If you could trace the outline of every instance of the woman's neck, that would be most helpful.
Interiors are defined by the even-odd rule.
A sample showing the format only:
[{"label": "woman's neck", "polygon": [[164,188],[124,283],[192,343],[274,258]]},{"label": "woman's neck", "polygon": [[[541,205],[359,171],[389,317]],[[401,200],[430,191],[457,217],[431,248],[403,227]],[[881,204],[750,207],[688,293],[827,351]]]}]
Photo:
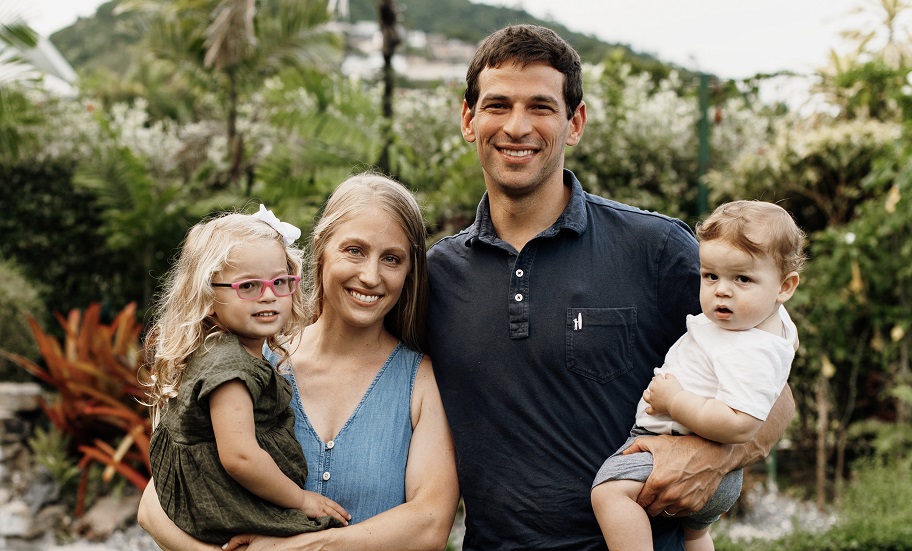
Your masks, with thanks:
[{"label": "woman's neck", "polygon": [[398,340],[382,326],[365,328],[354,328],[350,326],[340,327],[332,325],[321,318],[305,329],[301,337],[297,353],[306,355],[312,358],[334,359],[336,364],[346,364],[345,359],[356,359],[358,364],[372,364],[379,360],[381,364],[396,346]]}]

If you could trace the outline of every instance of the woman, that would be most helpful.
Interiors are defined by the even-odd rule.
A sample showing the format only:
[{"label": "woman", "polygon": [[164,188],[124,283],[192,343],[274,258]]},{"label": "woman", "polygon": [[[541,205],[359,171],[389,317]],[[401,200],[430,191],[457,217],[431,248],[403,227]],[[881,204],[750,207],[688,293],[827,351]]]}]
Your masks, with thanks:
[{"label": "woman", "polygon": [[[402,185],[380,176],[367,174],[349,178],[332,194],[312,234],[311,274],[314,283],[310,298],[311,323],[291,345],[290,378],[297,391],[292,401],[296,412],[295,431],[310,466],[305,488],[320,493],[339,503],[353,516],[348,527],[281,538],[242,536],[232,539],[226,550],[247,544],[249,550],[372,549],[420,550],[445,548],[459,496],[452,441],[429,359],[416,351],[424,346],[423,324],[426,301],[425,226],[414,197]],[[219,547],[202,543],[185,534],[164,514],[151,482],[140,501],[139,522],[164,550],[215,550]]]}]

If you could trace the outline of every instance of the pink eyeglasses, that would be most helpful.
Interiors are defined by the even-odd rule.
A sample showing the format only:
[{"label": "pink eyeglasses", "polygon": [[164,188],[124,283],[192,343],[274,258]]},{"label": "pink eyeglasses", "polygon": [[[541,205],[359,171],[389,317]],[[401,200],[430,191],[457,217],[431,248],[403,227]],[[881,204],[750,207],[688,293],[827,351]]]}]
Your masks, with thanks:
[{"label": "pink eyeglasses", "polygon": [[287,275],[268,280],[260,279],[248,279],[239,281],[232,283],[210,283],[214,287],[230,287],[234,289],[240,299],[247,300],[257,300],[264,294],[266,287],[270,288],[275,296],[282,297],[291,295],[297,290],[301,277],[295,276]]}]

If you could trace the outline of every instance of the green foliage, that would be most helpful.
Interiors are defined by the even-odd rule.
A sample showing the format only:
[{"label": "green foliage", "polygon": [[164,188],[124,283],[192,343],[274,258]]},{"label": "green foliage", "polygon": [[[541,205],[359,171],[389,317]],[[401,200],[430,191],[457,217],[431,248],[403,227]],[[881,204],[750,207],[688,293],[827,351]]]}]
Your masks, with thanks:
[{"label": "green foliage", "polygon": [[43,120],[38,111],[23,91],[12,86],[0,85],[0,163],[17,162],[22,151],[35,143],[32,127]]},{"label": "green foliage", "polygon": [[771,541],[732,542],[726,538],[716,538],[715,545],[716,551],[732,551],[746,549],[757,551],[903,551],[909,549],[909,543],[912,539],[912,526],[909,522],[908,513],[912,508],[912,480],[909,476],[910,465],[908,460],[903,463],[882,464],[873,462],[858,463],[853,470],[856,474],[838,508],[839,520],[833,528],[821,534],[809,533],[799,525],[796,531],[783,539]]},{"label": "green foliage", "polygon": [[851,65],[830,75],[829,90],[833,91],[834,98],[844,110],[844,115],[849,118],[872,118],[878,120],[895,120],[900,117],[912,115],[912,98],[907,94],[901,92],[906,83],[907,68],[893,68],[881,58],[875,57],[869,61]]},{"label": "green foliage", "polygon": [[141,157],[143,151],[135,151],[122,144],[131,140],[123,134],[132,131],[138,132],[131,139],[145,139],[147,148],[166,147],[165,139],[156,144],[155,138],[163,135],[154,128],[147,128],[145,119],[141,118],[131,125],[126,122],[111,133],[117,146],[98,149],[93,161],[82,163],[74,176],[74,186],[91,194],[100,212],[101,231],[108,254],[109,283],[120,292],[112,295],[111,300],[139,300],[143,306],[149,305],[153,298],[155,281],[167,271],[170,252],[182,238],[193,217],[186,212],[192,203],[188,198],[195,188],[181,184],[174,173],[156,165],[153,159]]},{"label": "green foliage", "polygon": [[459,124],[462,101],[462,91],[448,86],[440,86],[433,90],[405,92],[397,103],[397,114],[393,127],[395,140],[391,149],[391,158],[395,174],[414,191],[423,205],[432,235],[447,235],[457,232],[471,223],[480,197],[484,191],[484,181],[479,169],[474,145],[464,141],[459,131]]},{"label": "green foliage", "polygon": [[24,92],[29,89],[28,80],[35,80],[27,70],[28,66],[15,51],[36,47],[38,35],[12,11],[7,10],[0,14],[0,162],[14,161],[18,158],[20,149],[30,145],[28,127],[40,120]]},{"label": "green foliage", "polygon": [[[114,0],[101,5],[93,17],[81,18],[72,25],[53,34],[50,38],[69,62],[78,69],[79,74],[90,82],[89,89],[101,91],[112,99],[127,100],[137,97],[148,97],[153,112],[157,112],[160,104],[150,98],[161,89],[147,80],[141,89],[132,85],[143,81],[136,63],[143,55],[139,47],[146,27],[142,13],[115,9],[121,2]],[[648,54],[634,51],[626,44],[607,43],[592,36],[575,32],[556,22],[539,20],[520,9],[493,6],[464,0],[449,0],[445,2],[430,0],[397,0],[402,24],[409,29],[426,31],[477,44],[491,31],[511,23],[534,23],[548,26],[567,39],[579,52],[583,60],[590,63],[597,63],[617,53],[638,71],[645,71],[658,78],[666,77],[671,69],[669,65]],[[351,21],[378,21],[376,0],[351,0],[350,5]],[[172,74],[168,85],[172,86],[184,77]],[[164,103],[174,102],[174,96],[163,95],[159,98]],[[97,77],[108,73],[111,77],[103,82]],[[268,38],[277,35],[267,32],[259,34]],[[126,75],[132,75],[129,83],[124,80]]]},{"label": "green foliage", "polygon": [[114,12],[119,1],[111,0],[100,5],[92,17],[80,18],[71,25],[52,34],[50,38],[65,59],[81,73],[90,73],[103,69],[120,74],[127,70],[135,47],[142,37],[141,29],[137,24],[140,18],[135,14]]},{"label": "green foliage", "polygon": [[72,439],[56,427],[52,426],[49,428],[37,427],[28,441],[28,446],[32,453],[32,459],[35,466],[48,472],[59,487],[59,501],[70,510],[74,510],[79,504],[80,495],[83,500],[82,506],[86,509],[90,508],[100,496],[123,493],[123,485],[118,481],[106,481],[103,466],[98,464],[82,467],[72,454]]},{"label": "green foliage", "polygon": [[18,48],[32,48],[36,46],[38,41],[38,34],[20,19],[18,20],[0,22],[0,42]]},{"label": "green foliage", "polygon": [[890,148],[901,132],[900,125],[866,119],[848,120],[829,118],[821,115],[810,119],[785,118],[779,121],[766,147],[748,150],[730,164],[718,165],[718,170],[707,176],[712,202],[716,204],[735,198],[753,198],[778,202],[793,214],[801,227],[808,233],[843,225],[852,219],[859,204],[872,196],[862,185],[862,179],[871,172],[874,162]]},{"label": "green foliage", "polygon": [[912,481],[908,475],[911,465],[908,461],[883,465],[874,462],[855,465],[853,470],[856,474],[848,491],[840,503],[839,510],[842,521],[821,540],[832,548],[844,541],[854,549],[877,550],[894,550],[907,549],[912,537],[912,526],[909,522],[908,513],[912,508]]},{"label": "green foliage", "polygon": [[220,190],[229,187],[248,195],[252,192],[255,163],[251,161],[247,134],[240,125],[239,112],[253,104],[255,94],[262,89],[264,81],[285,71],[311,72],[315,69],[327,69],[339,56],[341,46],[336,35],[323,25],[327,20],[326,0],[270,0],[258,2],[251,20],[247,20],[246,3],[210,1],[133,0],[123,2],[121,7],[149,15],[144,19],[150,26],[143,36],[143,42],[158,62],[169,63],[174,73],[199,84],[193,88],[213,91],[212,110],[199,114],[222,121],[226,141],[225,170],[214,173],[210,186]]},{"label": "green foliage", "polygon": [[[588,69],[584,77],[588,119],[584,136],[579,144],[568,151],[567,166],[576,173],[584,187],[588,191],[648,210],[654,210],[690,221],[697,215],[696,201],[698,178],[697,155],[699,146],[696,128],[701,114],[695,96],[681,92],[692,88],[694,83],[675,73],[657,80],[647,73],[638,73],[630,66],[616,58]],[[725,114],[711,129],[713,166],[725,167],[741,152],[758,148],[768,140],[770,122],[765,114],[754,112],[744,98],[736,97],[721,98],[714,108]]]},{"label": "green foliage", "polygon": [[37,427],[28,443],[35,464],[46,469],[60,487],[62,495],[75,497],[76,488],[81,472],[77,461],[73,459],[69,452],[71,443],[69,438],[64,432],[53,426],[48,429]]},{"label": "green foliage", "polygon": [[[859,456],[908,457],[912,406],[905,398],[911,385],[912,317],[912,188],[912,148],[908,146],[912,110],[906,57],[890,55],[891,47],[908,48],[909,44],[889,43],[882,52],[866,50],[862,56],[833,57],[833,66],[823,73],[818,90],[835,108],[806,118],[787,116],[777,122],[768,147],[750,152],[708,177],[716,201],[747,197],[780,202],[809,234],[808,247],[811,259],[802,275],[802,284],[789,306],[799,324],[802,346],[793,365],[790,380],[799,409],[799,447],[810,451],[816,439],[825,439],[839,461]],[[881,2],[879,6],[892,13],[883,23],[893,22],[893,9],[908,10],[908,4]],[[829,411],[828,423],[815,429],[816,414],[824,407]],[[831,461],[828,455],[818,460],[817,471],[824,474]]]},{"label": "green foliage", "polygon": [[313,71],[283,73],[280,78],[270,80],[263,92],[263,106],[261,111],[271,131],[264,139],[266,153],[257,167],[257,182],[252,194],[306,230],[322,204],[336,186],[350,174],[370,168],[376,160],[381,144],[379,104],[376,95],[359,81],[338,75],[328,75]]},{"label": "green foliage", "polygon": [[65,311],[92,301],[103,300],[113,289],[110,283],[106,250],[101,230],[101,214],[94,201],[93,195],[72,185],[72,166],[50,163],[15,165],[0,164],[0,212],[5,213],[0,219],[0,257],[16,261],[26,278],[49,283],[40,295],[50,311]]},{"label": "green foliage", "polygon": [[[39,293],[45,286],[40,278],[27,278],[12,261],[0,261],[0,334],[2,338],[0,349],[34,359],[37,355],[37,348],[25,318],[27,314],[40,319],[45,320],[45,308]],[[17,366],[4,358],[0,358],[0,380],[24,381],[28,378]]]}]

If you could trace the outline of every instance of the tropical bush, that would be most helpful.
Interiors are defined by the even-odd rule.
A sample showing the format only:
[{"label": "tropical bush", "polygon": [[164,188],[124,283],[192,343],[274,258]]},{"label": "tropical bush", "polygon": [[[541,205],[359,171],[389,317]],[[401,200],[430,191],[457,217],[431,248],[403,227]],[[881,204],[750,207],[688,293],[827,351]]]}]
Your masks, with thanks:
[{"label": "tropical bush", "polygon": [[141,402],[146,394],[137,379],[142,360],[139,339],[141,327],[135,319],[135,304],[127,305],[109,325],[100,322],[101,305],[93,303],[84,313],[74,310],[67,316],[56,316],[65,334],[63,343],[43,331],[33,319],[29,320],[43,360],[44,366],[16,354],[2,353],[6,358],[16,363],[33,376],[56,391],[53,401],[42,403],[42,408],[53,426],[68,439],[73,454],[79,457],[78,467],[81,473],[75,511],[77,516],[82,514],[92,465],[99,463],[107,467],[102,480],[110,483],[116,473],[142,491],[150,478],[148,453],[151,425],[147,409]]},{"label": "tropical bush", "polygon": [[[40,290],[45,285],[42,281],[25,277],[21,270],[12,261],[0,261],[0,333],[3,337],[0,349],[32,359],[36,359],[38,351],[25,316],[30,315],[43,322],[45,317],[44,304],[40,296]],[[25,380],[29,377],[15,364],[0,356],[0,380]]]},{"label": "tropical bush", "polygon": [[50,311],[66,311],[101,299],[111,290],[112,278],[107,277],[110,258],[106,255],[103,238],[100,234],[100,213],[91,194],[72,185],[72,166],[59,162],[10,164],[0,164],[0,211],[3,215],[0,219],[0,257],[15,261],[26,278],[44,283],[40,288],[40,296]]}]

